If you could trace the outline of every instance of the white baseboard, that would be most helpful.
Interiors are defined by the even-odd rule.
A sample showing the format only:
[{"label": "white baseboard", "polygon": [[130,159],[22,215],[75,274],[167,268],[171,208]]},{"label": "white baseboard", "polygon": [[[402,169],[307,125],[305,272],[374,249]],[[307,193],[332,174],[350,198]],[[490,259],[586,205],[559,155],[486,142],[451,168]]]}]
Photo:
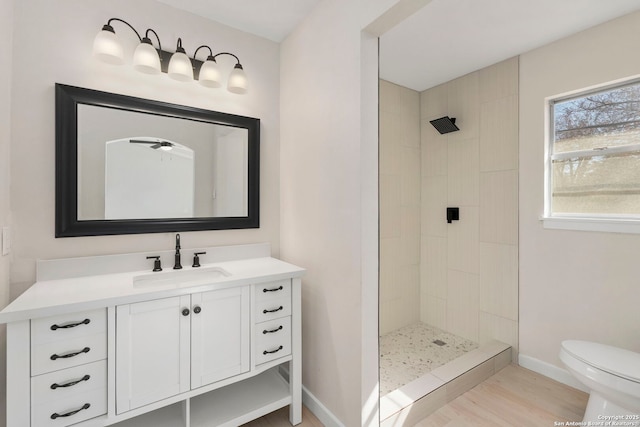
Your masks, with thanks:
[{"label": "white baseboard", "polygon": [[303,385],[302,388],[302,399],[303,403],[320,421],[325,427],[345,427],[335,415],[327,408]]},{"label": "white baseboard", "polygon": [[569,386],[583,391],[589,393],[590,390],[572,376],[571,373],[566,370],[549,363],[540,360],[520,353],[518,357],[518,362],[520,366],[545,376],[559,382]]}]

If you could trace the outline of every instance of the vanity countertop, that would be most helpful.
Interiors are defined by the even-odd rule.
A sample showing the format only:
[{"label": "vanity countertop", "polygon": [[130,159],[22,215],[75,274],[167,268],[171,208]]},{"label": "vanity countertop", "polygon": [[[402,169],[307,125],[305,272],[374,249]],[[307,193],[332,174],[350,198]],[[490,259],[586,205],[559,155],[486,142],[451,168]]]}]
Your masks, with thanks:
[{"label": "vanity countertop", "polygon": [[[38,281],[9,305],[0,312],[0,324],[78,311],[94,309],[148,300],[226,288],[250,284],[267,282],[302,276],[306,270],[299,267],[271,257],[254,258],[226,261],[204,264],[199,268],[187,267],[177,271],[185,273],[192,271],[213,268],[219,268],[229,273],[229,277],[218,277],[211,279],[201,278],[196,281],[192,280],[182,284],[178,278],[175,282],[141,286],[134,286],[134,277],[151,274],[150,270],[128,272]],[[174,271],[170,267],[153,274],[170,276]]]}]

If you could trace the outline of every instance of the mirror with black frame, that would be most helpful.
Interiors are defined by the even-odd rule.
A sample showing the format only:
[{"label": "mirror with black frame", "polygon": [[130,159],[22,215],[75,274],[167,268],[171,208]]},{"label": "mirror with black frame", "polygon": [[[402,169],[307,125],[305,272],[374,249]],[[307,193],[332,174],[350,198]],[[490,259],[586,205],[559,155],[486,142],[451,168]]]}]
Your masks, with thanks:
[{"label": "mirror with black frame", "polygon": [[64,85],[56,83],[56,237],[253,228],[259,228],[259,153],[260,123],[258,119]]}]

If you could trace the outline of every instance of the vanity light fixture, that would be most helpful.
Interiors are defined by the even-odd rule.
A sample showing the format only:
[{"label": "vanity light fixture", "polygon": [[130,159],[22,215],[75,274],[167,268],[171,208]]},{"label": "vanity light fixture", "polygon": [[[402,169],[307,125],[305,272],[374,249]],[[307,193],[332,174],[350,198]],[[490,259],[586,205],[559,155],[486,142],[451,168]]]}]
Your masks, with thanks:
[{"label": "vanity light fixture", "polygon": [[[247,93],[248,80],[237,56],[228,52],[221,52],[214,55],[210,47],[206,45],[202,45],[195,50],[193,57],[189,57],[182,45],[182,40],[178,37],[175,53],[164,51],[157,33],[151,28],[147,29],[144,37],[129,23],[119,18],[110,18],[93,40],[93,54],[102,61],[110,64],[119,65],[125,62],[123,49],[112,25],[113,21],[124,23],[135,33],[141,43],[136,47],[133,58],[133,67],[140,72],[151,74],[167,73],[173,79],[185,82],[196,80],[205,87],[216,88],[222,86],[222,74],[215,59],[222,55],[235,57],[236,63],[228,78],[227,88],[231,93],[242,94]],[[201,48],[208,48],[209,54],[205,61],[197,60],[196,55]],[[158,47],[153,46],[149,34],[154,34]]]}]

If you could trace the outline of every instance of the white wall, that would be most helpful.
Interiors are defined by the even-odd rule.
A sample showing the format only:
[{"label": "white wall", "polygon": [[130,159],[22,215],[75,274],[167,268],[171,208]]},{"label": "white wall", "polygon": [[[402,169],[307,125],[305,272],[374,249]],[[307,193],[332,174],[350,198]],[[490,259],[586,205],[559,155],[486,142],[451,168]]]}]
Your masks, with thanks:
[{"label": "white wall", "polygon": [[[281,254],[284,259],[305,267],[308,271],[303,280],[303,353],[306,359],[303,365],[303,384],[347,426],[360,425],[360,341],[361,337],[360,208],[360,100],[359,87],[360,31],[353,3],[342,0],[323,0],[299,28],[281,44]],[[340,57],[338,65],[332,61]]]},{"label": "white wall", "polygon": [[520,172],[519,176],[520,270],[520,353],[562,368],[558,355],[561,341],[567,339],[591,340],[640,352],[640,311],[638,307],[640,292],[638,262],[640,255],[640,235],[556,230],[544,230],[539,219],[543,212],[544,132],[544,98],[640,73],[640,57],[637,53],[640,36],[640,13],[634,13],[609,22],[522,55],[520,59]]},{"label": "white wall", "polygon": [[[11,192],[14,223],[14,257],[11,271],[12,293],[16,295],[32,284],[35,278],[35,259],[43,259],[168,249],[173,246],[173,233],[54,239],[54,131],[54,83],[61,83],[260,118],[261,122],[261,227],[257,229],[182,233],[183,248],[255,242],[270,242],[276,256],[279,250],[279,47],[276,43],[233,29],[150,0],[113,0],[106,2],[79,0],[30,0],[15,2],[13,75],[12,86],[12,133]],[[242,96],[232,94],[223,89],[213,90],[195,84],[185,84],[168,79],[166,75],[152,77],[138,73],[128,66],[114,67],[99,62],[91,57],[92,39],[110,17],[119,17],[129,22],[140,31],[150,27],[158,33],[165,49],[172,51],[179,36],[190,55],[201,44],[208,44],[216,51],[230,51],[238,55],[249,78],[249,94]],[[129,42],[128,50],[132,51],[137,37],[124,25],[115,21],[113,25],[121,40]],[[233,64],[220,62],[221,66],[230,70]]]},{"label": "white wall", "polygon": [[303,282],[303,383],[345,426],[377,425],[377,245],[377,44],[375,39],[361,34],[362,23],[374,2],[355,0],[324,0],[281,45],[281,256],[308,269]]},{"label": "white wall", "polygon": [[[11,109],[11,60],[13,52],[13,0],[0,0],[0,38],[3,42],[3,47],[0,51],[0,227],[10,225],[10,143],[11,133],[10,129]],[[4,414],[6,402],[5,394],[6,374],[6,343],[5,326],[0,324],[0,414]],[[10,255],[2,256],[0,252],[0,309],[6,306],[9,301],[10,287],[9,283],[10,273]],[[6,421],[4,416],[0,416],[0,427],[5,425]]]}]

